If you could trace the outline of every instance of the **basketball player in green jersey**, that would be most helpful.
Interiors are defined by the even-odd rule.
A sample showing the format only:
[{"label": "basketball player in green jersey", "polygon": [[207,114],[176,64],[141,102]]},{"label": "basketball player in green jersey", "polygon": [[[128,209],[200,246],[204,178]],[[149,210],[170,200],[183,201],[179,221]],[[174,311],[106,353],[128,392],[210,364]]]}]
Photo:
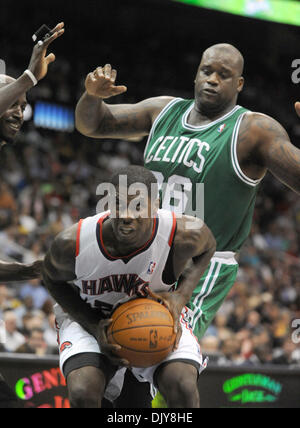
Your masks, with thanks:
[{"label": "basketball player in green jersey", "polygon": [[[249,111],[236,103],[244,84],[243,72],[244,60],[240,52],[233,45],[219,44],[208,48],[204,53],[195,80],[195,100],[184,100],[165,96],[148,99],[136,104],[108,104],[104,100],[127,91],[126,86],[116,86],[116,71],[109,65],[98,68],[87,76],[85,84],[86,90],[76,108],[76,126],[81,133],[92,138],[128,138],[149,136],[145,152],[145,166],[155,174],[159,182],[168,184],[162,198],[162,208],[180,204],[186,214],[194,214],[187,210],[191,188],[194,202],[197,198],[204,201],[204,219],[217,240],[217,252],[194,294],[190,304],[193,314],[191,322],[196,335],[200,340],[235,281],[238,268],[235,256],[247,238],[250,230],[257,191],[261,181],[268,170],[294,191],[300,193],[300,151],[291,143],[285,130],[275,119],[263,114]],[[300,103],[296,103],[296,110],[300,116]],[[204,183],[204,193],[202,187],[195,185]]]}]

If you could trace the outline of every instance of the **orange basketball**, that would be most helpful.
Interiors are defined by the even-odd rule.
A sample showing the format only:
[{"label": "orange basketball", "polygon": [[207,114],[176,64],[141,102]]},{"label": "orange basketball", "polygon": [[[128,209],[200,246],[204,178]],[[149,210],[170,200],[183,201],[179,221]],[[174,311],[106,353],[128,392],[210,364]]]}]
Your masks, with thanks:
[{"label": "orange basketball", "polygon": [[123,348],[116,354],[121,358],[127,359],[133,367],[138,367],[143,368],[150,367],[159,363],[165,359],[173,349],[175,339],[173,318],[169,310],[159,303],[153,300],[142,298],[129,301],[117,308],[112,315],[113,322],[108,329],[108,341],[113,344],[118,344]]}]

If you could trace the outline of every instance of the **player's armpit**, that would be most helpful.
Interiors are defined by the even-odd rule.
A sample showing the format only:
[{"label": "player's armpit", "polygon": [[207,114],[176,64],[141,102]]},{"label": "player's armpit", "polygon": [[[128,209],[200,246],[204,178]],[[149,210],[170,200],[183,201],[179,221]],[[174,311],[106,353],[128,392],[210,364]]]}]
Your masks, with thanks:
[{"label": "player's armpit", "polygon": [[251,133],[255,141],[253,148],[253,158],[259,164],[267,169],[281,181],[297,193],[300,193],[300,150],[290,142],[289,136],[282,126],[278,122],[266,115],[256,113],[252,115],[251,124]]}]

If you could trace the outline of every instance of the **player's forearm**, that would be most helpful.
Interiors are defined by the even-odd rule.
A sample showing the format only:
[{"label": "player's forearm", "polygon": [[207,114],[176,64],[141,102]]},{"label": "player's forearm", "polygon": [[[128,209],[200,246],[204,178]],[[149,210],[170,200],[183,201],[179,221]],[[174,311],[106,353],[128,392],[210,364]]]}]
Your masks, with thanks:
[{"label": "player's forearm", "polygon": [[11,263],[0,261],[0,281],[22,281],[34,279],[40,277],[40,269],[39,262],[34,263],[29,265],[18,263]]},{"label": "player's forearm", "polygon": [[16,81],[1,87],[0,88],[0,117],[17,101],[19,97],[25,93],[34,86],[29,77],[25,74],[21,75]]},{"label": "player's forearm", "polygon": [[210,261],[214,254],[216,249],[215,241],[213,241],[206,251],[200,255],[194,258],[191,264],[187,269],[182,275],[179,282],[176,293],[180,294],[183,301],[183,305],[185,305],[191,300],[193,293],[197,286],[201,278],[209,265]]},{"label": "player's forearm", "polygon": [[99,322],[99,314],[92,309],[89,305],[82,300],[76,290],[67,282],[57,282],[52,280],[44,274],[43,279],[46,287],[50,294],[53,298],[71,318],[82,326],[82,328],[95,337],[97,337],[97,330]]},{"label": "player's forearm", "polygon": [[99,128],[104,116],[106,106],[101,98],[96,97],[92,96],[85,92],[79,101],[76,107],[75,114],[76,129],[84,135],[92,137]]}]

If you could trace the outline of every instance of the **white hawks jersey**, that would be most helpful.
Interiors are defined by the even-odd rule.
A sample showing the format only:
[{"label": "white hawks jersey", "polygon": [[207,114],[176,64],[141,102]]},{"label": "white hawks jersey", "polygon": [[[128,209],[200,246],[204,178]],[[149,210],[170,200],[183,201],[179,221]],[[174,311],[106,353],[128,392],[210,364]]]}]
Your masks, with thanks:
[{"label": "white hawks jersey", "polygon": [[78,225],[75,271],[77,279],[73,282],[79,289],[81,298],[94,308],[102,309],[102,316],[109,316],[114,307],[134,297],[147,297],[149,288],[155,292],[170,291],[173,284],[166,284],[163,280],[163,275],[173,242],[176,230],[176,218],[174,213],[164,210],[159,210],[154,220],[151,238],[141,248],[125,257],[115,257],[110,255],[103,242],[103,223],[109,219],[110,212],[103,213],[81,220]]}]

